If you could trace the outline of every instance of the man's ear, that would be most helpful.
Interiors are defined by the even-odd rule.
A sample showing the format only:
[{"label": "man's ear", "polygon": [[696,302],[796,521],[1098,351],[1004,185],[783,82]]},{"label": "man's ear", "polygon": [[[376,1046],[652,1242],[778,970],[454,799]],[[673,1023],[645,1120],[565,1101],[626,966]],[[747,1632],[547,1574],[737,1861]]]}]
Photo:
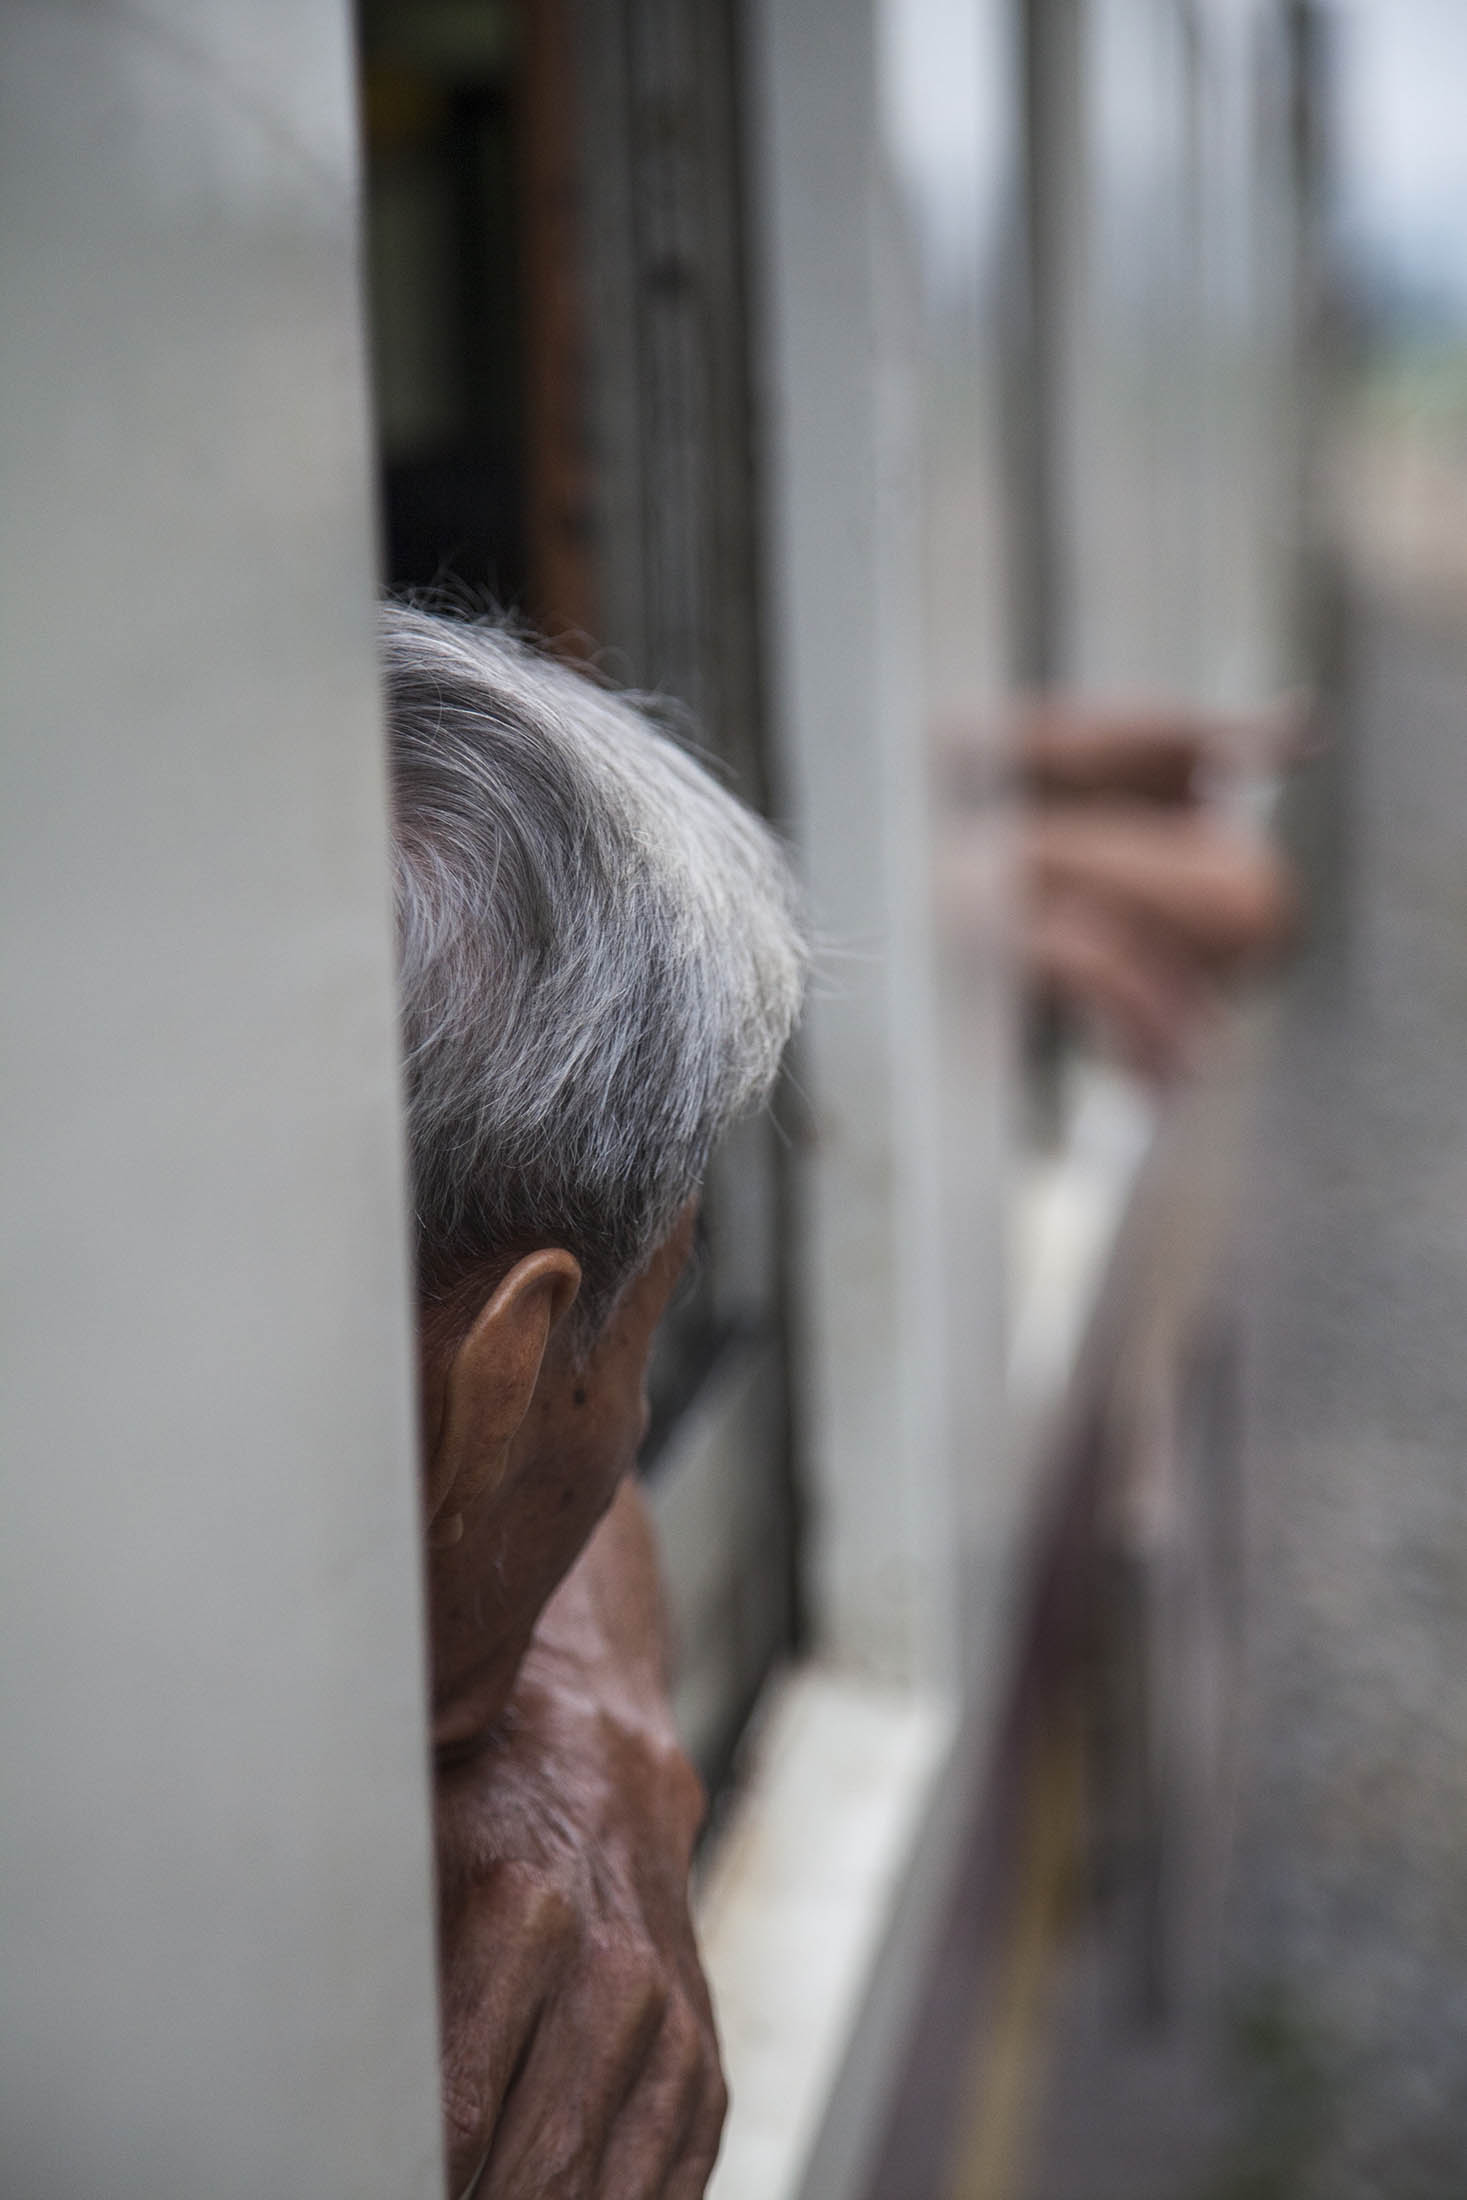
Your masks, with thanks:
[{"label": "man's ear", "polygon": [[442,1380],[441,1406],[428,1447],[425,1496],[430,1546],[443,1548],[462,1538],[464,1509],[503,1479],[513,1441],[530,1407],[552,1329],[574,1301],[582,1279],[578,1261],[565,1249],[545,1249],[520,1259],[498,1285],[451,1356]]}]

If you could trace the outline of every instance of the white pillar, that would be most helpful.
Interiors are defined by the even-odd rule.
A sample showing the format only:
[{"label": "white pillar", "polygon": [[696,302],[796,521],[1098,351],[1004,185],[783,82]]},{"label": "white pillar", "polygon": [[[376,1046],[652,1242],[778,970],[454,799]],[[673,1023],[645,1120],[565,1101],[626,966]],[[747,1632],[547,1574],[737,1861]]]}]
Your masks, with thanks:
[{"label": "white pillar", "polygon": [[[811,1136],[799,1170],[802,1448],[811,1486],[810,1586],[816,1648],[849,1670],[892,1683],[961,1690],[971,1614],[976,1516],[1003,1460],[995,1296],[1005,1007],[991,970],[958,1012],[940,997],[934,895],[928,714],[996,695],[1003,669],[989,661],[976,681],[969,658],[998,652],[1002,575],[975,550],[967,490],[977,445],[994,440],[983,378],[997,338],[968,298],[979,282],[987,171],[999,162],[980,142],[980,81],[991,10],[970,0],[953,9],[893,0],[762,0],[751,12],[751,60],[764,324],[776,730],[823,959],[796,1063],[812,1104]],[[913,136],[932,71],[972,71],[931,121],[941,140],[934,174],[913,174]],[[977,1068],[955,1144],[943,1085],[955,1054]],[[981,524],[998,533],[996,477]],[[964,303],[953,309],[954,254]]]},{"label": "white pillar", "polygon": [[98,2193],[110,2200],[400,2200],[439,2193],[429,1852],[408,1317],[377,686],[372,655],[370,468],[359,323],[349,19],[344,0],[150,0],[124,10],[10,0],[0,15],[0,628],[7,720],[0,765],[4,1351],[0,1503],[0,2185],[25,2200]]}]

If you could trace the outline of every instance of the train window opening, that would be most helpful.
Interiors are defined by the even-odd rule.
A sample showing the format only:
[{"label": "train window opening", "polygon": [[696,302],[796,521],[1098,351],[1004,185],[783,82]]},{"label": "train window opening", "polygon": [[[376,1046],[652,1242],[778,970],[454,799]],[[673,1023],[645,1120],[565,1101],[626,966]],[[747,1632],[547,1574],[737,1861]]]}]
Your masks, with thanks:
[{"label": "train window opening", "polygon": [[[441,591],[451,603],[519,614],[554,647],[644,691],[756,806],[766,807],[753,440],[734,14],[726,0],[705,0],[678,15],[639,0],[363,0],[359,8],[370,351],[375,386],[384,572],[388,587]],[[738,1132],[710,1170],[694,1259],[660,1330],[649,1381],[653,1420],[642,1465],[666,1545],[684,1731],[707,1779],[720,1778],[761,1681],[796,1641],[796,1505],[787,1428],[779,1133],[767,1122]]]}]

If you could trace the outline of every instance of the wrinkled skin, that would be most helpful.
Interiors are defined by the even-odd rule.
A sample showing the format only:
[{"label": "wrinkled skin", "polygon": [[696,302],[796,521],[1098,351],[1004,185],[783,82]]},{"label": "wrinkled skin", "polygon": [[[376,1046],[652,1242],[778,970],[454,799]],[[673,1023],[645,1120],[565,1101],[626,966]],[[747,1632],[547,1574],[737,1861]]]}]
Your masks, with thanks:
[{"label": "wrinkled skin", "polygon": [[626,1484],[587,1553],[545,1613],[502,1719],[486,1746],[441,1770],[437,1784],[445,2120],[450,2194],[462,2194],[482,2162],[475,2195],[498,2200],[697,2200],[714,2163],[726,2104],[713,2021],[688,1915],[686,1874],[704,1803],[696,1776],[675,1744],[643,1618],[656,1593],[650,1542],[633,1485]]},{"label": "wrinkled skin", "polygon": [[[716,2036],[688,1913],[687,1871],[704,1804],[698,1778],[678,1747],[666,1701],[655,1549],[630,1472],[645,1424],[644,1378],[653,1332],[692,1242],[691,1209],[623,1299],[587,1357],[557,1310],[528,1404],[492,1474],[454,1520],[451,1541],[428,1537],[444,2104],[449,2200],[473,2190],[478,2200],[697,2200],[713,2167],[726,2103]],[[427,1335],[424,1360],[425,1437],[430,1470],[451,1412],[443,1354]],[[492,1354],[479,1353],[480,1429],[503,1417]]]}]

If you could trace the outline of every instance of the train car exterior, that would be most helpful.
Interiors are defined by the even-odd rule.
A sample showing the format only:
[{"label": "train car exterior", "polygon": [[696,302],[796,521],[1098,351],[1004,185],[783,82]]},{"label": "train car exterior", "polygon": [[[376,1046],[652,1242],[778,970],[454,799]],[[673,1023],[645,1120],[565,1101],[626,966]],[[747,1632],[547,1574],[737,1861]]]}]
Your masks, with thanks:
[{"label": "train car exterior", "polygon": [[[46,1572],[0,1614],[6,1667],[29,1677],[3,1746],[20,1788],[0,1849],[29,1921],[10,2126],[42,2162],[38,2104],[84,2043],[109,2097],[57,2099],[56,2191],[429,2195],[439,2192],[409,1359],[370,612],[374,578],[516,604],[563,647],[660,696],[792,841],[822,950],[820,976],[775,1117],[736,1141],[709,1189],[705,1267],[659,1361],[648,1491],[666,1543],[679,1719],[718,1800],[699,1866],[699,1913],[734,2092],[717,2200],[857,2200],[877,2172],[955,1884],[987,1841],[997,1976],[1028,1887],[1022,1801],[1053,1760],[1044,1676],[1099,1612],[1145,1704],[1114,1758],[1132,1893],[1117,1954],[1156,1993],[1182,1992],[1215,1858],[1187,1834],[1227,1767],[1228,1594],[1198,1508],[1228,1507],[1228,1220],[1250,1040],[1244,1018],[1184,1098],[1164,1103],[1075,1044],[1026,1046],[1013,937],[1013,699],[1036,683],[1253,710],[1308,672],[1299,565],[1305,523],[1310,9],[1292,0],[371,0],[158,4],[95,19],[22,1],[5,12],[8,314],[12,649],[29,736],[8,814],[51,921],[10,993],[25,1051],[67,1063],[82,1101],[60,1121],[40,1082],[19,1093],[14,1137],[43,1141],[66,1198],[22,1181],[13,1244],[31,1342],[6,1418],[16,1456],[66,1462],[19,1490],[16,1535]],[[233,1755],[177,1794],[155,1839],[166,1739],[205,1720]],[[101,1215],[84,1296],[99,1350],[75,1377],[76,1305],[42,1254]],[[210,932],[148,958],[210,870],[238,874]],[[365,1811],[379,1830],[369,1882],[337,1882],[332,1828]],[[47,1739],[69,1721],[103,1769],[100,1820]],[[134,1495],[119,1496],[103,1430],[118,1394],[133,1417]],[[191,788],[188,863],[148,822],[178,784]],[[315,943],[285,1021],[274,990],[286,934]],[[996,2094],[966,2143],[1001,2165],[1013,2110]],[[229,1399],[231,1441],[199,1477],[196,1432]],[[194,669],[162,710],[153,657],[184,649]],[[242,1829],[220,1816],[243,1762],[260,1815]],[[952,835],[966,850],[961,923],[941,890]],[[183,1211],[204,1180],[228,1186],[204,1232]],[[227,1238],[229,1306],[199,1287]],[[82,593],[92,636],[78,655],[62,628]],[[176,1642],[213,1645],[178,1681]]]}]

